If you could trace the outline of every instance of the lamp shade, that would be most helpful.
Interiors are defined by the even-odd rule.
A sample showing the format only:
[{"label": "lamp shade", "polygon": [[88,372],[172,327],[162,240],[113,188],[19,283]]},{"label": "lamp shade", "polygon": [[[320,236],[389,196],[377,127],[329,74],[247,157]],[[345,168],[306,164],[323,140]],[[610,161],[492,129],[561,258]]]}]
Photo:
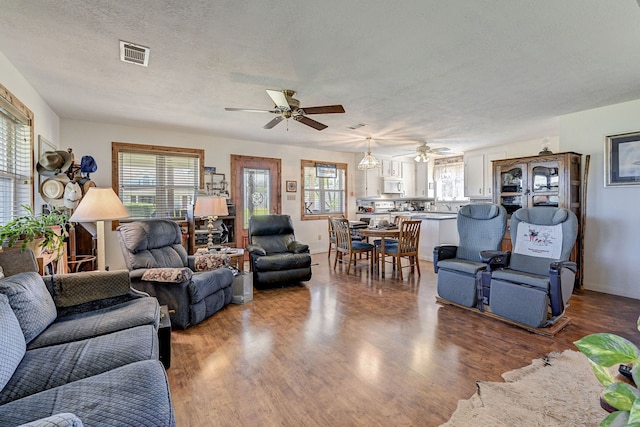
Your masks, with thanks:
[{"label": "lamp shade", "polygon": [[194,211],[194,216],[198,217],[209,216],[227,216],[228,212],[226,198],[218,197],[198,197],[195,204]]},{"label": "lamp shade", "polygon": [[130,217],[129,213],[113,190],[112,188],[105,188],[91,187],[83,197],[80,203],[70,218],[70,222],[89,222],[115,220]]}]

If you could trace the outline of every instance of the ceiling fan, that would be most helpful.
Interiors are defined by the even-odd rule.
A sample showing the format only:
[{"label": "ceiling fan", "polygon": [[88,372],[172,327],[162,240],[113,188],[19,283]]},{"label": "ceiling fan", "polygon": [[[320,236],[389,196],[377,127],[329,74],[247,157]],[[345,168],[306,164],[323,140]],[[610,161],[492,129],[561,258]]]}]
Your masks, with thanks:
[{"label": "ceiling fan", "polygon": [[[450,149],[445,147],[436,148],[432,148],[428,146],[426,141],[424,142],[420,142],[415,151],[416,155],[414,159],[417,162],[429,162],[429,154],[436,155],[442,155],[449,154]],[[408,153],[391,156],[394,157],[406,156],[413,153],[410,152]]]},{"label": "ceiling fan", "polygon": [[263,112],[277,114],[277,116],[262,127],[269,130],[285,119],[293,118],[296,121],[320,131],[328,127],[326,125],[307,117],[307,115],[318,114],[341,113],[346,113],[342,105],[331,105],[301,108],[299,100],[293,98],[296,92],[288,89],[278,90],[268,90],[266,92],[275,104],[272,110],[249,109],[239,108],[225,108],[226,111],[234,111]]}]

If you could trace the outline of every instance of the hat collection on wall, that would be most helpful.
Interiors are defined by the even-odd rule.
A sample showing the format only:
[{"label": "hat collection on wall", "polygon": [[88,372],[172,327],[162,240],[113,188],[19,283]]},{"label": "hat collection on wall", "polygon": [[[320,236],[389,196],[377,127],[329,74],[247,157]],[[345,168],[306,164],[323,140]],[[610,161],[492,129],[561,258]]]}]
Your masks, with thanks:
[{"label": "hat collection on wall", "polygon": [[43,177],[47,177],[41,183],[39,191],[44,201],[52,207],[64,207],[72,210],[76,208],[83,196],[90,187],[95,187],[95,183],[90,178],[90,173],[97,171],[97,164],[92,156],[83,156],[80,165],[76,165],[72,151],[71,148],[67,151],[59,150],[42,152],[35,169]]}]

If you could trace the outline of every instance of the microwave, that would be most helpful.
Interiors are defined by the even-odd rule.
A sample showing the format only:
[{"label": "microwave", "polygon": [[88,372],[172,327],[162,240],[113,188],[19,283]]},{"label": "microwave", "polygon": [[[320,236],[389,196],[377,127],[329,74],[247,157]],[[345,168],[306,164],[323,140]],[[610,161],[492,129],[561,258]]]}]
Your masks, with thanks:
[{"label": "microwave", "polygon": [[402,179],[392,178],[388,178],[384,177],[383,180],[383,193],[388,194],[400,194],[404,192],[403,183]]}]

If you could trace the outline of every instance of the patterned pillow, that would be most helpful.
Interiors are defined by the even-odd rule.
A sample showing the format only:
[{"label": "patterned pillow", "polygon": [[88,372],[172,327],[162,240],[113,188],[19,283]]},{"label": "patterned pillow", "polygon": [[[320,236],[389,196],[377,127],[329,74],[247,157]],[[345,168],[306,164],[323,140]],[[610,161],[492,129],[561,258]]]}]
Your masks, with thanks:
[{"label": "patterned pillow", "polygon": [[143,275],[141,280],[148,281],[179,283],[190,280],[192,277],[193,273],[188,267],[182,267],[180,268],[155,268],[147,269]]},{"label": "patterned pillow", "polygon": [[226,254],[206,254],[204,255],[196,256],[194,264],[195,271],[208,271],[216,269],[227,266],[230,260],[230,256]]},{"label": "patterned pillow", "polygon": [[54,301],[46,287],[42,277],[36,272],[23,272],[0,280],[0,294],[6,295],[23,332],[26,343],[30,342],[53,322],[57,316],[57,310]]},{"label": "patterned pillow", "polygon": [[9,303],[8,298],[4,295],[0,294],[0,333],[0,361],[3,361],[0,365],[0,390],[5,386],[15,371],[15,370],[24,356],[26,351],[26,343],[19,323]]}]

